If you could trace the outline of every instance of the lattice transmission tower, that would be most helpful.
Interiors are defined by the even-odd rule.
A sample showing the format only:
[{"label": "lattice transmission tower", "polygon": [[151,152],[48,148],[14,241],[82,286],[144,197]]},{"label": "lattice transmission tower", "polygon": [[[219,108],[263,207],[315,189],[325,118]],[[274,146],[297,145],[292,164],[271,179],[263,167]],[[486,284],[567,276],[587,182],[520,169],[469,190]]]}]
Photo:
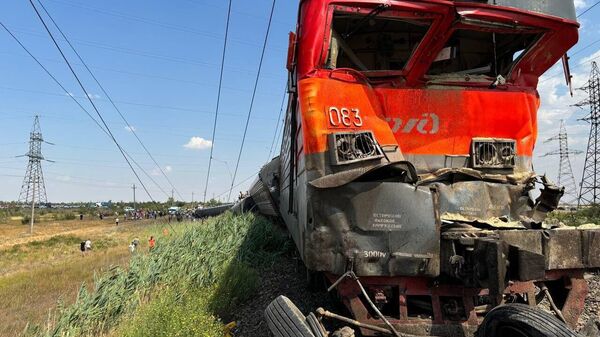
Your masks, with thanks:
[{"label": "lattice transmission tower", "polygon": [[590,77],[587,86],[580,89],[587,91],[589,95],[589,99],[575,105],[579,107],[590,105],[590,114],[581,119],[590,123],[591,126],[590,131],[585,163],[582,178],[578,200],[578,206],[596,204],[600,204],[600,166],[598,162],[599,158],[599,140],[600,134],[599,130],[600,118],[600,74],[596,62],[593,62]]},{"label": "lattice transmission tower", "polygon": [[41,162],[45,160],[52,162],[52,161],[45,159],[41,150],[42,143],[53,144],[44,141],[41,131],[39,121],[39,116],[35,116],[33,127],[30,133],[29,150],[26,154],[17,157],[28,157],[29,159],[19,198],[19,202],[27,204],[31,204],[33,209],[35,207],[35,203],[47,203],[47,198]]},{"label": "lattice transmission tower", "polygon": [[560,163],[559,164],[559,170],[557,180],[557,185],[565,188],[565,192],[561,202],[567,205],[573,205],[577,203],[578,197],[577,186],[575,181],[569,156],[571,154],[581,154],[583,151],[575,150],[570,150],[568,146],[568,136],[563,121],[561,120],[559,133],[545,141],[546,143],[558,140],[560,149],[549,152],[541,157],[552,156],[559,156]]}]

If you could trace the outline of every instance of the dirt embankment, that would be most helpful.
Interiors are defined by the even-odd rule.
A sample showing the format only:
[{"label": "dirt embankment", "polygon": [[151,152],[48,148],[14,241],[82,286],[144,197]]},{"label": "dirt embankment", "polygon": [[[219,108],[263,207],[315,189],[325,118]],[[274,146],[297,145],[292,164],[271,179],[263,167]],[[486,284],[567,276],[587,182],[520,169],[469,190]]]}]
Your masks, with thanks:
[{"label": "dirt embankment", "polygon": [[286,296],[292,300],[305,315],[319,307],[323,307],[334,312],[340,312],[336,301],[325,291],[312,291],[308,289],[304,269],[299,262],[293,259],[287,258],[275,261],[273,267],[261,274],[260,279],[260,284],[253,300],[240,306],[231,316],[223,319],[231,321],[236,321],[237,327],[235,337],[262,337],[269,336],[269,330],[263,316],[264,310],[271,301],[280,295]]},{"label": "dirt embankment", "polygon": [[[315,292],[308,289],[304,274],[304,269],[300,264],[291,259],[280,260],[271,269],[261,275],[261,284],[253,300],[239,307],[231,316],[226,318],[229,321],[237,321],[236,337],[262,337],[269,336],[269,330],[263,317],[264,308],[279,295],[284,295],[290,298],[304,314],[315,311],[319,307],[323,307],[333,312],[344,313],[344,308],[329,294],[324,291]],[[580,330],[591,318],[600,319],[600,273],[586,275],[589,287],[589,291],[586,301],[585,310],[580,319]]]}]

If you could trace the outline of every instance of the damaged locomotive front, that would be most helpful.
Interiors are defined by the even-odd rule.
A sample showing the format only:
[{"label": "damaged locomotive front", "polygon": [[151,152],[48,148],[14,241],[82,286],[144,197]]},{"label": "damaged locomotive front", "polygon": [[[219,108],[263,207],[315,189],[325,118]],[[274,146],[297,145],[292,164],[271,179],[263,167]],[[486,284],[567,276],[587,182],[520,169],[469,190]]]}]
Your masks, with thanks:
[{"label": "damaged locomotive front", "polygon": [[[342,300],[358,322],[381,326],[388,321],[401,331],[422,334],[451,335],[472,334],[488,311],[505,302],[519,302],[535,306],[548,295],[567,324],[574,327],[582,310],[586,290],[583,271],[600,266],[600,231],[554,228],[543,223],[547,213],[555,209],[564,191],[533,171],[532,157],[537,136],[537,112],[540,102],[536,88],[540,76],[565,55],[578,39],[573,1],[558,0],[532,1],[523,0],[473,1],[424,0],[420,1],[336,0],[302,0],[300,4],[297,33],[291,33],[288,59],[289,97],[280,156],[264,167],[249,194],[260,212],[282,218],[309,272],[323,272],[331,283],[335,282]],[[361,278],[367,297],[352,279],[338,279],[349,271]],[[372,298],[377,310],[368,305]]]}]

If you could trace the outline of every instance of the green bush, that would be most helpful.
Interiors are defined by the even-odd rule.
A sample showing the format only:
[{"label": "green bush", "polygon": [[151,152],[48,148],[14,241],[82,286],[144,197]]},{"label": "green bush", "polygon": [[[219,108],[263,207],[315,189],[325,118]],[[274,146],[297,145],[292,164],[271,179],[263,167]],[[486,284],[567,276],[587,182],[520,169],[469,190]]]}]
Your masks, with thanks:
[{"label": "green bush", "polygon": [[546,222],[562,222],[566,225],[571,226],[578,226],[589,223],[600,224],[600,205],[593,205],[593,206],[577,209],[579,210],[572,211],[556,210],[549,214]]},{"label": "green bush", "polygon": [[36,247],[52,247],[57,246],[63,244],[68,246],[71,245],[78,245],[82,240],[81,238],[71,235],[60,235],[58,236],[54,236],[47,240],[41,241],[33,241],[26,244],[27,246]]},{"label": "green bush", "polygon": [[207,311],[208,299],[207,291],[196,290],[181,294],[185,290],[164,289],[155,291],[157,296],[146,305],[140,309],[117,331],[116,335],[124,337],[145,337],[149,336],[158,337],[187,337],[191,336],[204,337],[222,336],[223,332],[222,324],[213,314]]},{"label": "green bush", "polygon": [[55,220],[74,220],[78,218],[74,213],[69,212],[67,213],[57,213],[55,217]]},{"label": "green bush", "polygon": [[[26,224],[30,224],[31,220],[31,216],[29,215],[25,215],[21,220],[21,224],[25,225]],[[35,215],[34,222],[36,222],[36,223],[40,221],[39,217]]]}]

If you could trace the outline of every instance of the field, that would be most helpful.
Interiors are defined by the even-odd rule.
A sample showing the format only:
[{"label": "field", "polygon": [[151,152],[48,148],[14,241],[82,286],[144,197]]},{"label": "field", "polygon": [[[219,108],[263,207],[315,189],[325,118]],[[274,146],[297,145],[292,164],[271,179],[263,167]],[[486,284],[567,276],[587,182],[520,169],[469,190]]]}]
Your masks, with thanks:
[{"label": "field", "polygon": [[[38,226],[34,235],[28,235],[28,226],[16,222],[0,225],[0,233],[5,239],[0,245],[0,318],[0,336],[107,336],[111,337],[174,336],[223,336],[226,323],[236,321],[236,336],[256,337],[268,335],[261,312],[276,295],[284,294],[292,299],[304,313],[321,306],[340,313],[339,303],[330,301],[326,293],[308,291],[302,267],[292,258],[293,246],[282,228],[259,216],[226,214],[205,221],[165,224],[166,220],[126,222],[117,227],[111,219],[49,221]],[[598,221],[597,211],[592,209],[574,213],[556,213],[549,221],[577,224]],[[589,275],[591,290],[584,318],[596,316],[597,304],[598,277]],[[82,257],[78,243],[88,238],[94,242],[94,251]],[[135,236],[140,238],[142,248],[134,254],[129,253],[127,246]],[[157,248],[151,251],[147,247],[147,238],[151,235],[157,237]]]},{"label": "field", "polygon": [[[19,336],[29,324],[48,327],[49,319],[55,316],[57,304],[67,305],[73,302],[81,285],[92,286],[94,276],[114,265],[126,265],[131,257],[127,246],[134,237],[139,237],[144,250],[149,235],[162,235],[163,227],[150,220],[122,222],[117,228],[112,218],[107,218],[102,221],[88,217],[83,221],[76,220],[46,221],[36,224],[34,235],[29,235],[29,226],[21,224],[20,219],[11,219],[0,224],[0,236],[3,240],[0,244],[0,317],[4,317],[0,326],[0,336]],[[93,240],[93,251],[83,257],[79,249],[80,242],[87,239]]]}]

